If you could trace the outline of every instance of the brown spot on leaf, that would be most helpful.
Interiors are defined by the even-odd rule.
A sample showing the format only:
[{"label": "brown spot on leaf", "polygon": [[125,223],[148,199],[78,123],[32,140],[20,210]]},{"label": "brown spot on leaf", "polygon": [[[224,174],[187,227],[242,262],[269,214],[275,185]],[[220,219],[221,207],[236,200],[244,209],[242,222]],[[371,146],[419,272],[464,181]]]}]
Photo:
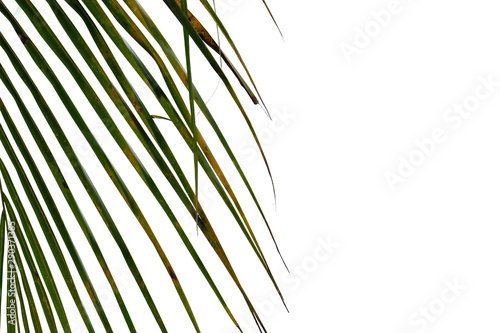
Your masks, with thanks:
[{"label": "brown spot on leaf", "polygon": [[21,31],[16,31],[19,38],[23,44],[23,45],[27,44],[30,40],[28,36]]}]

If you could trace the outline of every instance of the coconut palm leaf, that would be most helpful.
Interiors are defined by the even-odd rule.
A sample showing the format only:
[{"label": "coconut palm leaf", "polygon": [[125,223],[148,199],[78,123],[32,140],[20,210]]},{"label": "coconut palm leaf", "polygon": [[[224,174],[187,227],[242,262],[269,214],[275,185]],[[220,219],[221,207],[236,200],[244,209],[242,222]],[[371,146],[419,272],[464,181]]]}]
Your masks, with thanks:
[{"label": "coconut palm leaf", "polygon": [[[183,42],[181,53],[171,46],[172,33],[162,30],[137,0],[124,0],[125,8],[117,0],[76,0],[36,2],[21,0],[11,3],[1,0],[0,5],[0,47],[2,51],[0,78],[4,95],[0,96],[0,190],[2,209],[0,217],[0,300],[0,329],[9,332],[73,332],[66,310],[71,306],[76,308],[88,332],[115,331],[77,243],[70,221],[76,221],[112,292],[129,332],[144,332],[142,323],[134,316],[110,267],[110,261],[98,240],[83,204],[84,198],[92,203],[127,266],[159,331],[167,333],[168,318],[160,309],[120,225],[119,217],[106,205],[102,185],[95,182],[96,168],[106,173],[118,201],[122,200],[134,217],[167,273],[194,331],[202,332],[195,310],[174,268],[170,257],[178,250],[160,240],[139,201],[144,194],[128,184],[129,174],[117,165],[125,161],[163,212],[162,218],[169,223],[228,317],[241,332],[240,327],[209,267],[188,236],[181,211],[186,212],[207,241],[261,331],[267,332],[226,251],[225,247],[199,199],[200,176],[213,186],[282,300],[282,294],[249,220],[247,211],[220,163],[221,157],[230,159],[268,230],[277,250],[277,255],[281,255],[262,207],[230,144],[196,86],[203,83],[193,72],[194,55],[201,56],[221,81],[245,123],[259,150],[274,190],[269,164],[240,96],[247,95],[252,103],[266,107],[250,73],[227,30],[209,3],[203,0],[197,10],[204,9],[228,42],[238,62],[234,65],[203,24],[196,18],[186,0],[164,0],[161,9],[172,22],[177,22]],[[93,134],[88,122],[90,115],[103,123],[115,150],[112,154]],[[98,167],[89,167],[75,149],[73,131],[77,131],[96,159]],[[90,299],[99,321],[92,320],[83,299]],[[63,166],[66,160],[76,178],[69,182]],[[178,153],[181,148],[192,156],[191,167],[187,167],[184,154]],[[147,98],[137,90],[144,85],[150,92]],[[163,186],[168,186],[175,198],[166,195]],[[223,60],[227,70],[217,62],[218,56]],[[72,120],[72,131],[63,120]],[[217,139],[213,143],[206,139],[207,134]],[[214,146],[223,147],[218,154],[214,153]],[[63,107],[54,108],[53,99]],[[197,125],[201,120],[206,126],[202,129]],[[83,107],[78,98],[87,100]],[[273,21],[268,5],[263,1]],[[230,83],[234,78],[239,84]]]}]

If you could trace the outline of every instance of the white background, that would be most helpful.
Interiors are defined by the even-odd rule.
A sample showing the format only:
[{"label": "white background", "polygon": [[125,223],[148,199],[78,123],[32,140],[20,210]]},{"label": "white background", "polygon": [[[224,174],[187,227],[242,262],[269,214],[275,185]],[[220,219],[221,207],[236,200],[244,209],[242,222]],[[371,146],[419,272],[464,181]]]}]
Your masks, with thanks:
[{"label": "white background", "polygon": [[[290,310],[289,314],[276,302],[272,288],[248,250],[239,249],[237,239],[226,246],[233,250],[238,267],[269,332],[382,332],[387,333],[440,332],[498,332],[500,305],[499,233],[500,163],[498,144],[500,137],[499,126],[500,86],[454,129],[443,117],[448,109],[474,95],[482,77],[500,83],[500,53],[498,7],[493,1],[347,1],[268,1],[284,36],[282,40],[260,1],[217,0],[219,13],[240,49],[273,116],[271,123],[260,108],[250,106],[249,110],[270,162],[277,190],[277,206],[275,211],[270,184],[263,165],[250,150],[238,150],[240,159],[255,185],[291,273],[286,273],[259,221],[255,223]],[[397,175],[401,157],[407,160],[418,148],[415,141],[428,140],[436,129],[443,130],[446,137],[412,173],[392,189],[386,178],[387,171]],[[192,293],[194,297],[204,295],[207,303],[194,301],[204,332],[236,332],[204,286]],[[379,13],[388,8],[399,8],[387,24],[369,38],[369,43],[348,59],[342,51],[343,42],[355,46],[358,31],[376,23],[372,11]],[[226,294],[246,332],[257,332],[250,321],[244,304],[229,289]],[[234,134],[233,142],[246,144],[250,137],[234,123],[226,121],[228,131]],[[167,322],[179,332],[190,332],[186,317],[173,315]],[[227,102],[220,86],[210,106],[215,109]],[[462,285],[465,290],[452,294],[449,283]],[[419,312],[429,308],[433,319],[423,319]],[[177,258],[180,271],[193,267]],[[217,82],[208,80],[207,97]],[[161,297],[163,309],[170,309],[166,298]],[[218,205],[206,209],[217,215]],[[143,255],[141,263],[148,264],[148,255]],[[325,249],[322,245],[330,243],[336,246]],[[136,314],[144,308],[139,303]]]},{"label": "white background", "polygon": [[[227,15],[240,34],[252,39],[248,59],[258,58],[252,66],[262,77],[259,82],[276,105],[285,105],[297,113],[297,119],[286,132],[280,133],[268,150],[278,187],[278,213],[274,219],[275,229],[290,265],[306,266],[313,270],[296,291],[292,283],[282,283],[292,313],[287,315],[279,308],[267,320],[271,332],[470,332],[474,331],[497,332],[500,326],[496,317],[500,309],[498,224],[499,176],[499,89],[456,129],[442,119],[445,111],[474,93],[480,83],[477,77],[490,75],[500,82],[498,5],[488,1],[400,1],[400,10],[372,41],[348,62],[341,50],[342,41],[353,45],[357,27],[363,30],[368,22],[374,21],[370,13],[389,8],[391,1],[292,1],[270,1],[285,38],[284,45],[269,26],[251,16],[263,13],[260,4],[244,4]],[[400,155],[407,158],[417,147],[414,141],[429,138],[435,128],[443,128],[448,138],[393,192],[384,178],[384,172],[396,172]],[[448,280],[456,279],[468,289],[425,326],[409,323],[419,307],[439,306],[439,300]],[[318,244],[317,239],[330,236],[342,244],[331,257],[316,268],[308,261]]]}]

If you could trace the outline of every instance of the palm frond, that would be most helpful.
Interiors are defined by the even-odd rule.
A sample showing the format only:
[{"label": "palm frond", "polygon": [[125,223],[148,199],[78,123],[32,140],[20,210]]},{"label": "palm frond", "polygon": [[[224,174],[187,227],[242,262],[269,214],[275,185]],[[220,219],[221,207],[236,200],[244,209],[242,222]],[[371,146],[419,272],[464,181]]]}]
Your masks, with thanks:
[{"label": "palm frond", "polygon": [[[267,331],[230,259],[223,242],[199,200],[200,176],[207,180],[214,188],[265,273],[285,304],[280,290],[259,240],[250,223],[248,209],[257,209],[281,258],[284,262],[262,206],[230,144],[200,93],[197,85],[203,83],[193,69],[194,54],[201,57],[223,84],[230,100],[238,110],[259,151],[274,189],[270,166],[240,95],[267,109],[247,66],[223,23],[207,0],[201,0],[201,5],[229,45],[237,60],[235,65],[206,28],[192,12],[187,0],[164,0],[159,9],[181,28],[183,52],[180,57],[168,41],[172,37],[160,28],[137,0],[124,0],[125,8],[117,0],[67,0],[61,3],[55,0],[47,0],[45,9],[27,0],[16,0],[16,6],[0,0],[0,60],[0,79],[5,96],[0,96],[0,191],[2,208],[0,219],[0,328],[10,332],[72,332],[67,310],[72,306],[76,308],[88,332],[115,331],[82,253],[77,244],[70,221],[76,221],[111,290],[129,332],[141,332],[142,325],[134,316],[112,272],[110,262],[84,208],[82,195],[91,202],[127,266],[159,331],[166,332],[169,322],[159,307],[131,247],[124,236],[117,216],[107,206],[101,184],[96,184],[94,168],[89,168],[75,149],[73,136],[75,129],[90,149],[100,170],[104,171],[115,191],[117,201],[121,197],[156,253],[195,332],[203,332],[192,302],[173,266],[171,256],[176,250],[160,240],[138,199],[145,194],[128,185],[129,175],[116,165],[124,160],[163,212],[162,219],[168,220],[224,312],[237,328],[242,331],[215,278],[213,268],[209,267],[188,236],[180,212],[187,212],[210,246],[261,331]],[[246,209],[220,163],[221,158],[229,158],[252,201]],[[115,150],[112,155],[93,134],[88,122],[90,116],[103,123]],[[83,299],[90,299],[99,320],[93,322]],[[64,160],[68,160],[75,179],[69,182],[63,169]],[[134,77],[138,77],[152,99],[140,94]],[[14,32],[21,44],[13,47],[13,40],[5,37]],[[179,148],[192,155],[190,168]],[[16,316],[15,325],[9,318],[10,305]],[[167,195],[164,188],[167,183],[175,198]],[[168,120],[168,131],[160,124],[159,120]],[[30,22],[19,20],[19,9]],[[263,2],[272,20],[276,23],[267,3]],[[87,102],[81,105],[76,96],[83,96]],[[231,74],[217,61],[218,56]],[[63,107],[55,109],[53,100]],[[65,158],[58,157],[58,151],[62,151]],[[207,136],[217,138],[210,143]],[[72,119],[69,127],[64,120]],[[207,125],[200,129],[199,122]]]}]

